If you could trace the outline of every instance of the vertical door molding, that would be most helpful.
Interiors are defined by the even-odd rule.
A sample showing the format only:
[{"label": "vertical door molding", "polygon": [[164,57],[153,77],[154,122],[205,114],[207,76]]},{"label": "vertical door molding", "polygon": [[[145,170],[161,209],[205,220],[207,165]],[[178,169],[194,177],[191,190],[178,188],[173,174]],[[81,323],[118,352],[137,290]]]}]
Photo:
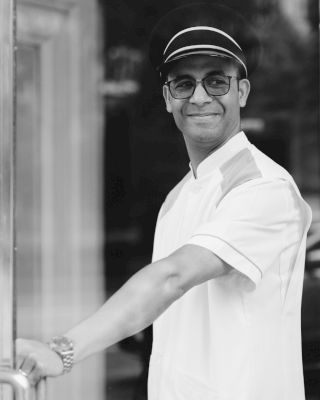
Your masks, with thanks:
[{"label": "vertical door molding", "polygon": [[[41,172],[35,171],[39,176],[35,195],[38,199],[40,240],[40,264],[31,270],[40,292],[28,303],[32,306],[26,309],[22,298],[20,302],[22,311],[17,324],[22,327],[19,333],[46,340],[52,335],[61,333],[96,309],[104,300],[102,248],[103,244],[102,191],[102,104],[98,95],[98,84],[102,76],[98,53],[97,6],[95,0],[79,0],[71,2],[44,0],[19,0],[17,8],[18,30],[18,45],[22,48],[33,48],[38,56],[37,81],[38,109],[35,118],[33,161],[35,169],[38,164]],[[76,367],[70,375],[48,382],[49,399],[101,399],[104,395],[104,357],[98,355]],[[27,327],[26,322],[30,317],[34,325]],[[87,370],[94,371],[93,375],[87,374]],[[24,134],[17,131],[19,147],[19,136]]]},{"label": "vertical door molding", "polygon": [[0,3],[0,366],[4,366],[13,367],[13,355],[14,351],[12,342],[14,337],[13,277],[14,269],[14,136],[15,132],[14,125],[15,110],[14,105],[14,48],[15,44],[14,31],[14,25],[15,13],[14,0],[2,0]]}]

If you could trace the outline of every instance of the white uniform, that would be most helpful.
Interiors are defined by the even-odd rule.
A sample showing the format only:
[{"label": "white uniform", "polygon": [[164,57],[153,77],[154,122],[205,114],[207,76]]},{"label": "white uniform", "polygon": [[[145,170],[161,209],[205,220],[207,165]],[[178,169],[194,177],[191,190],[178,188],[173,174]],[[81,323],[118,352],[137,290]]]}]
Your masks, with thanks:
[{"label": "white uniform", "polygon": [[153,262],[167,256],[184,244],[193,244],[209,249],[234,268],[231,274],[204,283],[193,288],[166,310],[154,323],[154,339],[149,372],[149,400],[304,400],[304,390],[301,353],[300,309],[303,281],[306,234],[311,220],[310,208],[303,200],[291,176],[281,167],[253,146],[241,131],[199,165],[196,180],[191,172],[170,192],[159,213],[155,236]]}]

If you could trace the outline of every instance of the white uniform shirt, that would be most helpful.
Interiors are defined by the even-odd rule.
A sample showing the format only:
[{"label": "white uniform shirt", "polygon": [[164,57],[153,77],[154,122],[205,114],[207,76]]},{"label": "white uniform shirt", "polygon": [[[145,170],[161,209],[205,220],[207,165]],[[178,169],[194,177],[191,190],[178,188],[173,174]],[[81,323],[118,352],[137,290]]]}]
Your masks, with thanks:
[{"label": "white uniform shirt", "polygon": [[302,368],[300,314],[304,267],[305,239],[311,218],[310,209],[301,197],[292,177],[281,167],[253,146],[247,139],[244,133],[240,132],[202,162],[198,167],[196,180],[191,172],[170,192],[159,213],[155,236],[153,261],[163,258],[185,244],[194,244],[210,250],[234,268],[229,275],[210,280],[193,288],[168,308],[154,323],[154,338],[149,373],[149,400],[304,400],[304,389]]}]

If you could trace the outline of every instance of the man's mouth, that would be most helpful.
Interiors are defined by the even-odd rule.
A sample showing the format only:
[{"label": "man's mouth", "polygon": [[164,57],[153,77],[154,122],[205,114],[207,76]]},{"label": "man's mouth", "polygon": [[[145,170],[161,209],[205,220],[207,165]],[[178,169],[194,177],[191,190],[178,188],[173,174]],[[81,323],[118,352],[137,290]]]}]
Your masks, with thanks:
[{"label": "man's mouth", "polygon": [[186,115],[189,117],[195,117],[199,118],[212,117],[220,115],[219,113],[213,113],[209,112],[211,113],[191,113]]}]

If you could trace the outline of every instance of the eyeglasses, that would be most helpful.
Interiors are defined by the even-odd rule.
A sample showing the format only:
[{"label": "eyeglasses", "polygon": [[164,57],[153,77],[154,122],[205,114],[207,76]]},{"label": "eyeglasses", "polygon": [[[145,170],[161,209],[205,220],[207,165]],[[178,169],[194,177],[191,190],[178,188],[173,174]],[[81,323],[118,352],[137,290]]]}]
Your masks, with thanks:
[{"label": "eyeglasses", "polygon": [[209,75],[202,79],[196,79],[189,77],[183,77],[174,79],[170,81],[165,82],[165,85],[168,86],[170,92],[172,97],[176,99],[186,99],[191,97],[194,93],[197,83],[201,83],[204,88],[206,92],[209,96],[220,96],[224,95],[228,93],[230,89],[230,83],[232,78],[239,79],[238,77],[222,75],[223,74],[216,74],[212,75]]}]

